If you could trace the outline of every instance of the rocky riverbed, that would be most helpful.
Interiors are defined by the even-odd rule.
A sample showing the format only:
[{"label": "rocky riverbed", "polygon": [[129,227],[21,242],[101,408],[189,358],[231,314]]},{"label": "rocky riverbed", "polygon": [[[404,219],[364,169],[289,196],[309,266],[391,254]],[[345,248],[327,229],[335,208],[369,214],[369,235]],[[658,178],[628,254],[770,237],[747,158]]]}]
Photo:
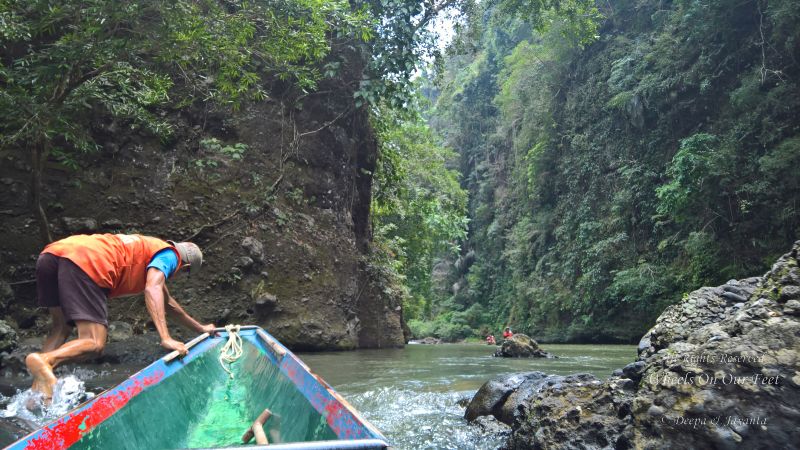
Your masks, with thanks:
[{"label": "rocky riverbed", "polygon": [[514,449],[545,448],[573,449],[584,448],[791,448],[800,442],[800,373],[800,300],[800,242],[796,242],[790,253],[781,257],[765,276],[731,281],[719,287],[698,289],[664,311],[655,325],[641,340],[636,361],[619,370],[603,381],[591,375],[551,376],[536,372],[499,377],[486,383],[473,399],[466,413],[467,420],[489,415],[512,426],[512,432],[504,448]]}]

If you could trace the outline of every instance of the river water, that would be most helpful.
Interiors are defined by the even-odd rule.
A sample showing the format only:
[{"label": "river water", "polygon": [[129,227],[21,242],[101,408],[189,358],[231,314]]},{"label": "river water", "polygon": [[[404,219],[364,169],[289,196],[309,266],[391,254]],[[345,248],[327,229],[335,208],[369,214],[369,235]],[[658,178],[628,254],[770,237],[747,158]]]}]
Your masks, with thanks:
[{"label": "river water", "polygon": [[299,355],[314,372],[321,376],[349,401],[399,449],[496,449],[504,440],[503,436],[483,434],[477,427],[469,425],[463,419],[464,409],[457,404],[459,399],[472,396],[488,379],[501,374],[535,371],[563,375],[582,372],[589,372],[601,378],[609,376],[614,369],[622,367],[636,359],[635,346],[600,345],[543,345],[545,349],[559,357],[555,359],[521,359],[495,358],[491,356],[494,347],[481,344],[445,344],[441,345],[409,345],[402,349],[303,354]]},{"label": "river water", "polygon": [[[591,345],[544,345],[545,349],[559,357],[555,359],[512,359],[491,357],[494,347],[478,344],[443,344],[439,345],[409,345],[402,349],[298,354],[312,370],[326,380],[390,440],[396,449],[493,449],[502,444],[505,437],[485,433],[463,420],[464,408],[458,405],[459,399],[470,398],[484,382],[497,375],[532,371],[563,375],[582,372],[588,372],[602,378],[609,376],[614,369],[622,367],[636,358],[635,346]],[[65,401],[57,403],[68,409],[103,389],[110,387],[136,371],[139,367],[117,366],[100,371],[73,369],[60,375]],[[45,411],[38,417],[27,417],[22,406],[27,399],[25,391],[11,396],[12,389],[30,386],[30,379],[8,379],[4,378],[0,383],[0,411],[0,448],[20,437],[19,430],[7,431],[21,419],[34,423],[41,423],[63,414],[66,410],[56,409]]]}]

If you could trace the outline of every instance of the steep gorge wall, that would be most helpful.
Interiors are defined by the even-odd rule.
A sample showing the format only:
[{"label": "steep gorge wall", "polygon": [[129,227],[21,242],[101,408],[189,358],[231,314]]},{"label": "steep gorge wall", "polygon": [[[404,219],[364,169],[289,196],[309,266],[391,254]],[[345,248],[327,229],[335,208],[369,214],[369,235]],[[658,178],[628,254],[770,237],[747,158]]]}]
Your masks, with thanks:
[{"label": "steep gorge wall", "polygon": [[485,25],[473,53],[452,58],[436,117],[450,144],[460,152],[465,185],[470,191],[470,241],[463,247],[474,254],[474,263],[460,270],[454,304],[484,307],[495,326],[509,325],[542,341],[634,342],[651,326],[661,311],[686,291],[761,271],[800,235],[800,184],[793,174],[800,163],[798,3],[779,0],[769,2],[718,0],[703,2],[618,0],[598,3],[605,17],[595,42],[582,48],[569,43],[558,28],[539,34],[520,21],[491,12],[502,25]]},{"label": "steep gorge wall", "polygon": [[[371,174],[377,155],[377,145],[365,109],[355,109],[350,91],[339,86],[321,86],[319,92],[291,102],[278,96],[260,103],[247,105],[235,113],[199,109],[161,112],[175,117],[176,133],[169,142],[160,142],[125,124],[101,118],[92,130],[103,150],[80,159],[80,170],[68,170],[51,161],[45,174],[44,203],[56,238],[77,233],[139,233],[175,240],[193,240],[203,248],[206,264],[199,275],[169,283],[171,292],[195,318],[220,325],[236,323],[261,325],[292,349],[313,350],[403,346],[400,299],[387,293],[366,269],[370,242],[369,207],[371,196]],[[29,161],[17,156],[3,155],[0,171],[0,283],[10,283],[11,290],[0,305],[0,313],[23,337],[41,334],[48,320],[35,306],[34,263],[42,247],[29,203]],[[152,328],[141,296],[109,300],[109,320],[129,323],[136,335]]]}]

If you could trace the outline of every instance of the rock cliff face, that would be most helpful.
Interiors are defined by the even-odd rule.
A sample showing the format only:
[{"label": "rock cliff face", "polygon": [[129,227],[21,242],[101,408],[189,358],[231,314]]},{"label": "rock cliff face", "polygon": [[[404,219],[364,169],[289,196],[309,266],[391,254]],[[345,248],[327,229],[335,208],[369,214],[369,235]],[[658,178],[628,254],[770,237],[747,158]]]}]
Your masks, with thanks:
[{"label": "rock cliff face", "polygon": [[[800,271],[798,265],[799,241],[790,252],[779,259],[768,273],[762,277],[729,282],[717,288],[703,288],[688,295],[682,302],[667,309],[639,344],[639,358],[604,382],[586,376],[531,378],[537,381],[528,388],[524,400],[515,399],[513,429],[506,448],[791,448],[800,442],[800,348]],[[501,405],[489,408],[489,413],[505,411]],[[509,413],[497,418],[508,420]]]},{"label": "rock cliff face", "polygon": [[[353,106],[351,92],[330,86],[321,86],[320,92],[301,99],[274,99],[247,106],[236,114],[207,110],[161,114],[174,116],[177,132],[170,142],[163,143],[112,119],[100,120],[93,131],[103,149],[78,161],[81,170],[68,170],[52,161],[46,172],[45,205],[56,238],[77,233],[140,233],[176,240],[192,240],[202,246],[207,264],[198,276],[168,284],[172,293],[194,317],[219,324],[236,323],[261,325],[292,349],[313,350],[403,346],[400,297],[392,295],[368,270],[370,223],[371,176],[377,155],[377,145],[365,112]],[[3,297],[0,313],[24,337],[41,333],[47,320],[35,307],[34,263],[42,247],[28,202],[29,163],[24,159],[3,155],[0,176],[0,280],[10,284],[12,295]],[[110,300],[110,319],[129,323],[135,336],[152,329],[141,297]]]}]

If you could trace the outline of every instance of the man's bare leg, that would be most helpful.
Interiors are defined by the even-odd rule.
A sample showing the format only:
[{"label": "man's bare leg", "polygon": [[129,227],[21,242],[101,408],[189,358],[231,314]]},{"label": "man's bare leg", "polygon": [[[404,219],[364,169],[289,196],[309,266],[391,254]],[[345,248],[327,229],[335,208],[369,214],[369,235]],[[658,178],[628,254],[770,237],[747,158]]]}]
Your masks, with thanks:
[{"label": "man's bare leg", "polygon": [[78,338],[67,342],[56,349],[48,352],[29,354],[26,359],[26,364],[34,379],[32,390],[41,392],[46,400],[52,398],[53,388],[57,380],[53,372],[54,368],[63,363],[101,354],[106,342],[107,330],[105,325],[87,321],[76,321],[78,332]]},{"label": "man's bare leg", "polygon": [[51,317],[51,327],[48,335],[45,339],[42,348],[42,352],[49,352],[58,348],[66,342],[72,331],[73,327],[68,324],[61,307],[50,307],[49,310]]},{"label": "man's bare leg", "polygon": [[[51,326],[48,335],[45,339],[42,348],[42,353],[53,351],[65,343],[72,331],[72,326],[69,325],[60,307],[50,307],[49,310],[51,318]],[[48,385],[54,382],[49,373],[40,371],[39,376],[34,375],[34,380],[32,390],[40,392],[46,392]],[[42,363],[38,357],[30,356],[31,363],[27,364],[28,361],[26,357],[26,363],[33,374],[32,368],[42,367]]]}]

